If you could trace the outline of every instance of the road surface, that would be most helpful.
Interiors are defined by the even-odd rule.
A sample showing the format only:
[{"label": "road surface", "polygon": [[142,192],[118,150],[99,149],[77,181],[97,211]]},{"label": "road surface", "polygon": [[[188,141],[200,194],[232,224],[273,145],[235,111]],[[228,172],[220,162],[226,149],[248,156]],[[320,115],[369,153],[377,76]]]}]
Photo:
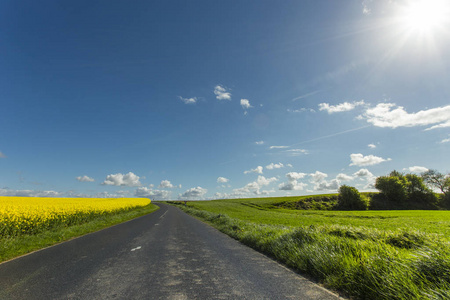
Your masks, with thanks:
[{"label": "road surface", "polygon": [[165,204],[157,203],[162,208],[149,215],[59,244],[4,263],[0,264],[0,299],[251,299],[338,299],[338,297],[286,268],[190,216],[175,207]]}]

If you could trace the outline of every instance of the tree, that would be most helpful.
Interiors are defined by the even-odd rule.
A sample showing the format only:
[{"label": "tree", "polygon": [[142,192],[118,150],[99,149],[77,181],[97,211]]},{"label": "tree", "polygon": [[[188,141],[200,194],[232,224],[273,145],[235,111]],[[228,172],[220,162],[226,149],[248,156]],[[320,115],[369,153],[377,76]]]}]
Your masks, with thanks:
[{"label": "tree", "polygon": [[436,170],[429,170],[421,174],[422,179],[423,178],[424,182],[431,186],[440,190],[444,195],[444,196],[448,196],[449,193],[450,195],[450,174],[445,175],[441,173]]},{"label": "tree", "polygon": [[450,209],[450,174],[445,175],[441,173],[436,170],[429,170],[421,174],[421,176],[426,184],[427,184],[433,188],[435,188],[439,189],[442,193],[441,201],[440,205],[443,207]]},{"label": "tree", "polygon": [[369,203],[368,199],[362,196],[356,188],[345,185],[341,185],[339,189],[338,203],[338,207],[342,209],[357,210],[367,210]]},{"label": "tree", "polygon": [[417,175],[413,174],[406,174],[405,177],[408,183],[407,188],[408,202],[411,202],[420,207],[427,208],[434,208],[437,204],[437,198],[431,189],[428,188],[425,184],[423,178]]},{"label": "tree", "polygon": [[374,206],[377,207],[382,207],[392,209],[435,209],[437,204],[437,198],[433,192],[424,183],[424,179],[421,177],[414,174],[407,174],[405,175],[395,170],[390,173],[390,176],[381,176],[376,179],[375,187],[380,191],[380,197],[375,197]]},{"label": "tree", "polygon": [[397,177],[401,178],[405,175],[404,174],[396,170],[394,170],[388,175],[391,177]]},{"label": "tree", "polygon": [[402,203],[406,202],[407,198],[407,183],[404,177],[392,176],[381,176],[376,179],[375,188],[379,190],[380,192],[388,201]]}]

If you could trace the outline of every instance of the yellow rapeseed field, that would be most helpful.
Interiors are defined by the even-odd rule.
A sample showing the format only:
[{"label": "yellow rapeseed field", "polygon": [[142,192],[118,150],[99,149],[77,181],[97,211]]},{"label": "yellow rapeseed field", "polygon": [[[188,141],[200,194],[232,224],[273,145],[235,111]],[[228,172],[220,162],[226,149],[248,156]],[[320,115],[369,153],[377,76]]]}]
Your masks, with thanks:
[{"label": "yellow rapeseed field", "polygon": [[144,198],[58,198],[36,197],[0,197],[0,237],[16,236],[26,234],[32,234],[44,231],[58,225],[69,226],[73,224],[79,224],[100,216],[112,213],[150,204],[150,199]]}]

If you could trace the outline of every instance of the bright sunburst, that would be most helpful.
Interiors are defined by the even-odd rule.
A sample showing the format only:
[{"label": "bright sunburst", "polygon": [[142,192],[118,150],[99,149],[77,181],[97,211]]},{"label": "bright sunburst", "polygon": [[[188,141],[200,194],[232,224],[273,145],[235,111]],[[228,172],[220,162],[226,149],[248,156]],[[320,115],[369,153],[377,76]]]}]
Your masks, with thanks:
[{"label": "bright sunburst", "polygon": [[400,19],[403,26],[409,31],[424,33],[432,33],[436,30],[445,26],[450,17],[450,0],[414,0],[405,5],[401,13]]}]

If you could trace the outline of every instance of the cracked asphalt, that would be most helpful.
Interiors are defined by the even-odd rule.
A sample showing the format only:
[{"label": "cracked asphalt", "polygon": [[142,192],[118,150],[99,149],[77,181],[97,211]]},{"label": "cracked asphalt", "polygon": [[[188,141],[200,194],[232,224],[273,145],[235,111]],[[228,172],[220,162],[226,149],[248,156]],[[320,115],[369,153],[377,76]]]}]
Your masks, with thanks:
[{"label": "cracked asphalt", "polygon": [[183,212],[177,208],[163,203],[156,203],[162,208],[151,214],[29,254],[7,262],[0,264],[0,299],[340,299],[337,295],[332,293],[257,252],[245,246]]}]

